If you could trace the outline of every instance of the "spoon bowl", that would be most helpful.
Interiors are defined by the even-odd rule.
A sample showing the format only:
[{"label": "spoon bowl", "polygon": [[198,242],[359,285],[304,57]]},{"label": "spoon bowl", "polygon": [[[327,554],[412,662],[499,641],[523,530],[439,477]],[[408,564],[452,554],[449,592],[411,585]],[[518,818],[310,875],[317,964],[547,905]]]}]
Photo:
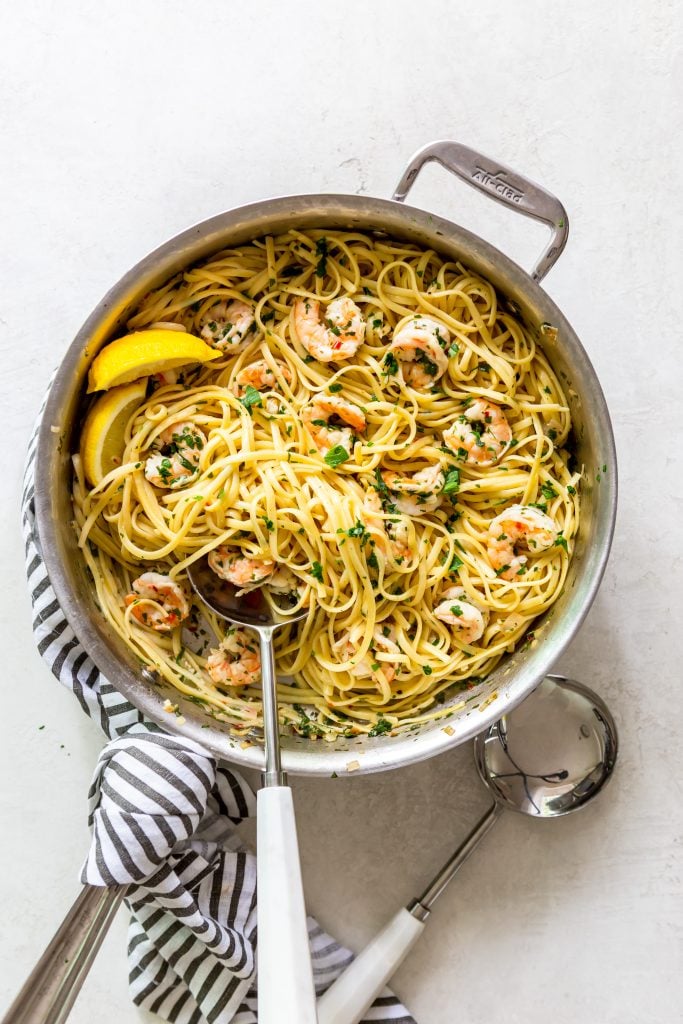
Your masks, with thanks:
[{"label": "spoon bowl", "polygon": [[608,708],[599,696],[582,684],[560,676],[548,675],[523,703],[474,740],[475,762],[481,778],[497,802],[506,809],[536,817],[557,817],[578,809],[598,794],[611,777],[618,751],[618,738],[615,722]]},{"label": "spoon bowl", "polygon": [[257,629],[261,627],[276,627],[298,621],[307,615],[305,610],[295,614],[290,610],[294,603],[284,594],[278,608],[271,607],[264,595],[261,587],[244,593],[229,582],[221,578],[210,568],[207,555],[188,566],[188,577],[193,588],[203,602],[217,614],[235,624]]}]

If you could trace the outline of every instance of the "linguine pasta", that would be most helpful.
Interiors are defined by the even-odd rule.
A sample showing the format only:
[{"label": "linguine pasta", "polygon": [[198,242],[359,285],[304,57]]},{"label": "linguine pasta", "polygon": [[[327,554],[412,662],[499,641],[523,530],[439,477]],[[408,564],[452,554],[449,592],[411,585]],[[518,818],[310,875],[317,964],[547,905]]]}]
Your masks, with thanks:
[{"label": "linguine pasta", "polygon": [[[485,677],[526,635],[534,619],[550,608],[562,589],[578,524],[578,474],[568,467],[570,416],[561,383],[524,324],[502,306],[493,285],[460,264],[411,244],[351,231],[292,231],[224,251],[178,275],[145,297],[129,324],[130,330],[177,325],[199,336],[221,303],[243,302],[253,310],[254,323],[243,341],[214,362],[150,381],[148,393],[128,422],[121,464],[93,489],[75,456],[74,508],[79,539],[105,618],[143,662],[242,736],[261,724],[260,686],[216,683],[207,672],[207,660],[227,630],[194,596],[191,616],[170,631],[158,632],[137,619],[124,599],[142,572],[157,571],[183,584],[188,564],[219,547],[287,571],[295,610],[307,609],[307,618],[275,634],[281,721],[306,736],[325,738],[400,730],[449,714],[444,697]],[[354,300],[365,322],[365,339],[350,358],[320,362],[303,345],[292,313],[297,300],[321,302],[321,322],[333,344],[338,327],[324,319],[326,306],[342,296]],[[501,410],[512,436],[489,466],[470,461],[467,448],[445,443],[444,432],[459,422],[481,448],[487,423],[464,422],[474,400]],[[191,423],[205,440],[179,486],[159,486],[146,477],[147,462],[162,450],[163,437]],[[403,362],[391,341],[419,315],[438,321],[446,371],[428,380],[434,364],[420,352],[417,365]],[[552,536],[537,548],[490,526],[506,509],[520,505],[552,520]],[[361,409],[366,425],[360,430],[325,409],[323,419],[306,418],[306,409],[332,398]],[[259,361],[267,363],[269,387],[239,386],[238,375]],[[509,541],[524,560],[500,566],[491,551]],[[417,473],[431,485],[409,487]],[[410,365],[425,372],[412,377]]]}]

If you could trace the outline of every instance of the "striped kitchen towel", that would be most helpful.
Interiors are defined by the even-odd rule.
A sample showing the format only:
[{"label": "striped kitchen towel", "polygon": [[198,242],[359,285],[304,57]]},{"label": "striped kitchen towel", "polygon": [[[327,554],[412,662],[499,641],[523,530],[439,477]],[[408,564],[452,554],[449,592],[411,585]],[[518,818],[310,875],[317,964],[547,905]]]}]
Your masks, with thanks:
[{"label": "striped kitchen towel", "polygon": [[[36,543],[34,508],[34,467],[36,432],[29,445],[22,501],[22,514],[28,580],[34,614],[33,629],[38,649],[56,677],[73,693],[85,712],[99,724],[108,741],[99,758],[89,796],[92,841],[81,879],[96,885],[129,884],[126,903],[131,913],[128,948],[130,993],[135,1004],[179,1024],[256,1024],[256,876],[254,856],[243,847],[234,826],[255,812],[255,797],[243,778],[193,742],[170,735],[146,719],[103,677],[69,626],[58,603]],[[353,955],[324,932],[312,917],[308,921],[316,990],[321,994],[351,961]],[[387,989],[366,1014],[366,1022],[416,1023],[396,998]]]}]

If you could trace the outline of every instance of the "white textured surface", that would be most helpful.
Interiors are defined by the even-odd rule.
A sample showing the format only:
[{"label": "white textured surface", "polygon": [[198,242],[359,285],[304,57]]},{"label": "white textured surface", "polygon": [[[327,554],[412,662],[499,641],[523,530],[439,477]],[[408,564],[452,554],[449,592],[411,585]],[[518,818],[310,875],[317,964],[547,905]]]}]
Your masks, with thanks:
[{"label": "white textured surface", "polygon": [[[95,4],[37,0],[3,6],[0,221],[3,238],[2,308],[3,480],[0,610],[3,662],[0,830],[1,1006],[9,1000],[76,891],[76,875],[87,844],[85,794],[101,737],[67,693],[61,691],[32,648],[17,520],[21,461],[34,413],[51,369],[88,312],[124,271],[161,240],[224,208],[275,194],[300,191],[362,191],[385,197],[413,149],[436,137],[454,137],[518,168],[558,193],[573,223],[569,247],[546,284],[591,353],[613,414],[621,467],[621,504],[614,553],[600,597],[560,668],[596,686],[618,715],[623,744],[618,776],[601,801],[577,817],[547,824],[506,817],[440,903],[421,943],[399,971],[395,986],[422,1024],[546,1024],[672,1024],[680,1019],[682,946],[680,677],[683,654],[681,622],[681,470],[679,412],[681,388],[681,6],[666,0],[454,4],[446,0],[315,3],[253,3],[104,0]],[[486,805],[466,748],[386,777],[294,782],[309,904],[328,928],[357,947],[424,883]],[[542,230],[491,205],[432,167],[421,177],[413,202],[463,222],[529,266],[541,244]],[[140,1021],[126,993],[124,914],[120,915],[71,1016],[74,1024]]]}]

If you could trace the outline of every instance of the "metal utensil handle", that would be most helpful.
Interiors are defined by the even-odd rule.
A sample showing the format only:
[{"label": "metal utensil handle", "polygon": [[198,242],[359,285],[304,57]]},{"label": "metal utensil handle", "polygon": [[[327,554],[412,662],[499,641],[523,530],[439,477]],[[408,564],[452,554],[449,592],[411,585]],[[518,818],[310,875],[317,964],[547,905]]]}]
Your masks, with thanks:
[{"label": "metal utensil handle", "polygon": [[2,1024],[61,1024],[67,1017],[126,891],[126,886],[106,888],[85,885],[2,1020]]},{"label": "metal utensil handle", "polygon": [[496,802],[483,816],[435,877],[420,897],[399,910],[380,932],[376,935],[318,1000],[318,1024],[357,1024],[364,1016],[365,1012],[386,985],[408,953],[420,938],[433,905],[460,868],[488,833],[502,813],[502,807]]},{"label": "metal utensil handle", "polygon": [[540,282],[556,262],[565,247],[568,235],[568,216],[562,203],[544,188],[506,166],[459,143],[444,140],[431,143],[416,152],[409,162],[393,195],[394,200],[403,202],[425,163],[435,161],[469,185],[507,207],[548,225],[552,232],[551,240],[533,269],[531,278]]},{"label": "metal utensil handle", "polygon": [[262,775],[263,787],[286,785],[287,777],[281,766],[281,755],[279,737],[279,725],[277,695],[277,686],[273,646],[273,630],[262,626],[259,631],[262,697],[265,744],[265,769]]},{"label": "metal utensil handle", "polygon": [[440,870],[417,900],[413,900],[407,909],[420,920],[425,920],[431,910],[434,903],[452,880],[459,869],[471,855],[496,822],[503,812],[503,808],[498,802],[494,802],[454,853]]}]

